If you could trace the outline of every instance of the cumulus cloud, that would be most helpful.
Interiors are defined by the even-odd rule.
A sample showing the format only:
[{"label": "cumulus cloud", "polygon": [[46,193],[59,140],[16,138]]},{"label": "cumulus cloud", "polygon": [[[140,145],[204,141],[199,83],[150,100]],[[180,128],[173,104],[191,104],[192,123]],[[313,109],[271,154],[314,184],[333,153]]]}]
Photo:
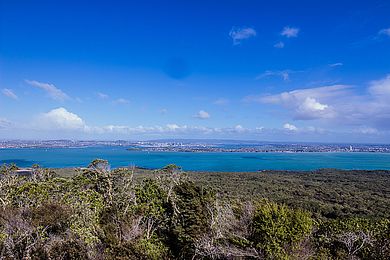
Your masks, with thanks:
[{"label": "cumulus cloud", "polygon": [[232,38],[234,46],[240,44],[243,40],[248,39],[255,36],[257,34],[254,28],[248,27],[232,27],[231,31],[229,32],[229,36]]},{"label": "cumulus cloud", "polygon": [[73,113],[68,111],[65,108],[61,107],[52,110],[46,113],[41,114],[38,119],[39,127],[51,130],[59,129],[64,130],[85,130],[86,125],[82,119],[77,115]]},{"label": "cumulus cloud", "polygon": [[300,29],[295,27],[285,26],[287,27],[284,27],[281,33],[281,35],[286,37],[289,38],[293,38],[298,36]]},{"label": "cumulus cloud", "polygon": [[[247,133],[251,133],[253,134],[263,132],[263,127],[258,127],[253,129],[245,128],[241,125],[237,125],[233,127],[221,128],[181,125],[173,123],[167,124],[163,126],[143,126],[141,125],[134,127],[123,125],[113,125],[95,126],[87,125],[83,119],[76,114],[71,112],[64,108],[60,107],[49,111],[38,116],[35,121],[33,128],[37,130],[54,131],[60,132],[67,131],[72,131],[72,133],[78,133],[91,135],[100,134],[140,135],[150,135],[181,134],[185,135],[200,134],[209,134],[226,135]],[[0,128],[2,123],[0,119]]]},{"label": "cumulus cloud", "polygon": [[246,132],[250,129],[247,129],[245,128],[241,125],[236,125],[234,128],[235,131],[239,133]]},{"label": "cumulus cloud", "polygon": [[386,28],[379,31],[380,36],[381,35],[383,35],[390,36],[390,28]]},{"label": "cumulus cloud", "polygon": [[[200,134],[209,134],[226,135],[247,133],[254,134],[259,133],[263,131],[263,127],[259,127],[251,129],[238,125],[233,127],[221,128],[181,125],[173,123],[167,124],[163,126],[143,126],[141,125],[134,127],[123,125],[113,125],[95,126],[87,125],[83,119],[75,113],[71,112],[64,108],[60,107],[39,115],[36,119],[33,126],[34,130],[41,130],[58,132],[71,131],[74,133],[89,134],[87,135],[104,134],[137,135],[141,134],[144,135],[150,135],[181,134],[185,135]],[[0,128],[2,124],[2,121],[0,117]],[[4,126],[6,121],[4,119]]]},{"label": "cumulus cloud", "polygon": [[176,124],[167,124],[167,129],[175,131],[176,130],[182,128]]},{"label": "cumulus cloud", "polygon": [[33,80],[25,80],[26,83],[34,87],[44,90],[48,95],[48,96],[54,100],[61,101],[65,101],[63,100],[69,99],[69,96],[60,89],[55,86],[55,85],[48,83],[44,83]]},{"label": "cumulus cloud", "polygon": [[2,88],[2,93],[3,95],[12,99],[17,100],[18,98],[18,97],[13,91],[13,90],[5,88],[3,90]]},{"label": "cumulus cloud", "polygon": [[206,119],[210,118],[210,114],[207,112],[203,110],[201,110],[196,114],[194,116],[195,118],[202,119]]},{"label": "cumulus cloud", "polygon": [[278,49],[284,48],[285,44],[281,41],[280,41],[274,44],[275,49],[276,48],[280,48]]},{"label": "cumulus cloud", "polygon": [[248,102],[257,102],[265,104],[272,104],[279,105],[288,110],[293,119],[300,120],[318,120],[327,125],[339,127],[351,127],[355,129],[361,126],[365,126],[361,132],[362,134],[366,128],[366,133],[374,133],[373,128],[380,132],[387,131],[390,129],[390,74],[383,78],[369,82],[366,87],[366,91],[361,91],[357,92],[355,87],[344,85],[336,85],[313,88],[299,89],[272,95],[252,96],[247,96],[244,100]]},{"label": "cumulus cloud", "polygon": [[285,123],[283,126],[284,129],[291,131],[298,131],[298,128],[294,125],[289,123]]},{"label": "cumulus cloud", "polygon": [[[362,127],[356,127],[348,132],[337,132],[311,126],[305,127],[298,127],[290,122],[286,123],[279,128],[275,128],[257,127],[247,128],[240,124],[230,127],[211,127],[182,125],[174,123],[163,125],[147,126],[139,125],[134,127],[125,125],[111,125],[95,126],[86,124],[84,120],[78,115],[62,107],[48,111],[36,117],[34,122],[30,124],[14,124],[3,118],[0,118],[0,129],[3,134],[10,133],[14,133],[9,135],[14,139],[15,133],[39,133],[40,138],[44,137],[65,138],[77,137],[84,138],[99,138],[103,136],[106,138],[165,138],[169,136],[176,138],[200,138],[206,136],[217,138],[221,137],[228,138],[274,140],[278,137],[278,140],[314,141],[319,139],[324,140],[333,141],[342,136],[345,138],[353,135],[355,139],[361,137],[378,138],[374,140],[382,140],[390,135],[390,131],[383,131],[369,125]],[[321,106],[316,109],[322,110]]]},{"label": "cumulus cloud", "polygon": [[314,98],[310,97],[306,97],[306,98],[302,103],[298,104],[298,108],[297,106],[296,111],[295,119],[305,119],[328,118],[333,116],[333,112],[332,111],[328,111],[329,106],[326,104],[322,104],[319,102]]},{"label": "cumulus cloud", "polygon": [[249,96],[244,100],[248,101],[281,105],[293,112],[293,118],[302,120],[319,119],[321,118],[326,119],[332,118],[336,116],[336,112],[333,107],[326,103],[323,102],[333,100],[337,97],[347,94],[351,86],[341,85],[334,85],[332,86],[328,86],[316,88],[300,89],[274,95],[258,96]]}]

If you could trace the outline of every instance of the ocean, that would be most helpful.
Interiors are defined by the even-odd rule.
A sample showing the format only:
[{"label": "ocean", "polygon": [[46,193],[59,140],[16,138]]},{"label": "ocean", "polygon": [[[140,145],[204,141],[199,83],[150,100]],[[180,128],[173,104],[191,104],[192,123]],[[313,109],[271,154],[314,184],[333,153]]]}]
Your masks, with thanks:
[{"label": "ocean", "polygon": [[208,153],[204,152],[199,153],[193,152],[153,152],[129,151],[122,147],[89,147],[85,148],[51,148],[47,149],[39,148],[5,149],[0,149],[0,164],[14,162],[20,167],[28,167],[36,163],[43,167],[51,167],[55,168],[66,167],[84,167],[95,158],[107,159],[112,167],[129,166],[135,166],[154,169],[159,168],[171,163],[181,166],[184,170],[193,171],[222,171],[231,172],[254,171],[270,169],[279,170],[313,170],[323,168],[354,169],[363,169],[367,170],[376,169],[390,170],[390,153],[340,153],[336,152],[332,153],[232,153],[212,152]]}]

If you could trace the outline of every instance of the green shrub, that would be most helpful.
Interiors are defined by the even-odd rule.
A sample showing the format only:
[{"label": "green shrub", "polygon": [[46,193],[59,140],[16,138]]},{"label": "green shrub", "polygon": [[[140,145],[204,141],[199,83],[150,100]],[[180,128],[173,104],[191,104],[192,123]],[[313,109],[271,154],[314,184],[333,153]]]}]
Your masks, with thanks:
[{"label": "green shrub", "polygon": [[[26,177],[10,174],[14,166],[0,166],[0,259],[219,259],[242,259],[263,257],[267,259],[390,259],[390,221],[388,217],[386,182],[389,178],[386,174],[372,175],[346,174],[341,177],[336,173],[329,177],[329,173],[292,174],[244,173],[230,174],[223,177],[221,173],[193,174],[205,179],[204,185],[190,181],[177,165],[170,165],[141,177],[134,174],[134,169],[119,169],[111,170],[107,161],[95,160],[87,168],[68,178],[56,178],[52,171],[36,167],[33,175]],[[347,183],[359,183],[366,179],[372,181],[377,178],[381,180],[369,185],[370,189],[361,196],[353,190],[355,186],[348,185],[349,193],[343,189],[342,180],[347,179]],[[256,196],[272,198],[254,203]],[[321,186],[326,183],[336,188],[329,191]],[[369,192],[373,197],[371,202],[364,201]],[[317,217],[315,222],[310,213],[302,209],[310,210]],[[286,183],[296,183],[292,190]],[[216,189],[208,188],[213,180]],[[327,182],[332,178],[336,178],[331,185]],[[373,200],[377,205],[370,206]],[[222,192],[217,196],[215,190]],[[359,218],[350,216],[365,216]]]},{"label": "green shrub", "polygon": [[60,234],[63,232],[65,232],[69,225],[69,219],[72,213],[70,207],[57,203],[59,202],[54,202],[48,201],[37,207],[32,208],[24,210],[22,214],[23,218],[29,219],[30,223],[35,227],[41,227],[46,229],[48,233],[55,234]]},{"label": "green shrub", "polygon": [[148,239],[144,238],[138,241],[138,242],[135,247],[138,253],[137,255],[141,258],[146,259],[156,260],[169,259],[169,248],[165,243],[154,236],[152,238]]},{"label": "green shrub", "polygon": [[377,220],[365,218],[349,218],[347,219],[328,220],[321,223],[317,231],[314,235],[314,239],[316,243],[317,250],[323,252],[328,252],[329,257],[340,259],[343,258],[355,258],[357,257],[363,259],[390,259],[390,220],[388,219]]},{"label": "green shrub", "polygon": [[170,242],[174,252],[184,258],[191,256],[194,252],[194,242],[203,235],[209,233],[210,231],[209,223],[210,219],[211,206],[214,205],[215,195],[212,191],[196,185],[192,182],[184,182],[174,187],[174,197],[172,203],[173,203],[174,213],[171,223],[171,240]]},{"label": "green shrub", "polygon": [[257,249],[263,252],[266,258],[275,259],[288,259],[289,255],[292,254],[301,241],[308,237],[312,231],[314,222],[309,213],[298,209],[291,209],[284,205],[278,204],[265,200],[257,203],[257,206],[253,217],[252,230],[252,235],[251,240],[254,242]]}]

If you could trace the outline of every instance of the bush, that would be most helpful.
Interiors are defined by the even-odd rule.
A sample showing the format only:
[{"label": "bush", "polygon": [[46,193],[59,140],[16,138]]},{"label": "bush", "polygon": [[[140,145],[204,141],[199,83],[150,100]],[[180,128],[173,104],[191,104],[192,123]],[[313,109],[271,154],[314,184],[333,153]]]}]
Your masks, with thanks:
[{"label": "bush", "polygon": [[301,242],[309,236],[312,231],[314,222],[309,213],[298,209],[291,209],[284,205],[277,204],[266,200],[257,203],[252,224],[252,232],[251,240],[254,242],[257,249],[263,252],[266,258],[287,259],[293,254],[300,242]]},{"label": "bush", "polygon": [[22,215],[24,219],[29,219],[30,223],[35,227],[42,227],[46,229],[48,233],[55,234],[60,234],[66,230],[69,226],[69,219],[72,213],[70,208],[57,202],[51,202],[49,201],[37,207],[25,210]]},{"label": "bush", "polygon": [[210,214],[209,207],[214,204],[215,195],[211,190],[198,186],[191,182],[184,182],[174,188],[174,197],[172,200],[174,211],[171,222],[170,244],[171,244],[173,251],[178,257],[188,258],[194,254],[195,245],[194,247],[194,242],[203,235],[208,233],[211,231],[209,226]]},{"label": "bush", "polygon": [[342,258],[381,259],[389,259],[390,255],[390,219],[377,220],[360,218],[349,218],[347,219],[342,219],[326,221],[322,222],[319,226],[317,232],[315,232],[314,237],[318,251],[327,252],[328,257],[333,258]]},{"label": "bush", "polygon": [[[231,199],[225,194],[216,194],[214,190],[190,181],[177,165],[169,165],[144,179],[134,175],[131,169],[119,169],[111,170],[107,161],[95,160],[87,168],[68,178],[56,178],[50,170],[34,167],[34,173],[27,178],[10,173],[16,166],[0,166],[0,259],[260,259],[380,259],[390,259],[390,220],[386,218],[379,219],[350,217],[345,219],[353,210],[338,204],[322,204],[317,201],[297,200],[285,194],[283,199],[276,196],[274,202],[267,200],[257,200],[253,197]],[[318,217],[315,221],[310,212],[298,208],[310,210]],[[277,189],[286,192],[285,183]],[[343,197],[341,192],[336,197],[341,202]],[[229,174],[234,178],[230,184],[241,180]],[[287,206],[277,201],[290,201]],[[382,216],[388,216],[385,208]],[[335,219],[324,218],[327,214]],[[294,190],[300,194],[305,192]],[[213,178],[211,172],[208,177]]]}]

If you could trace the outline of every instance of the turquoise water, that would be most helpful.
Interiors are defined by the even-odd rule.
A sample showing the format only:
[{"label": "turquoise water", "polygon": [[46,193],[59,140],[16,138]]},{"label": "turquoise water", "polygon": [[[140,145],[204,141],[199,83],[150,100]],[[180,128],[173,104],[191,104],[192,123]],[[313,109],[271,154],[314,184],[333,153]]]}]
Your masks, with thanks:
[{"label": "turquoise water", "polygon": [[74,167],[87,166],[90,161],[97,158],[108,159],[112,167],[125,166],[136,166],[148,168],[160,168],[168,164],[173,163],[183,167],[184,170],[205,171],[228,171],[232,172],[243,171],[254,171],[266,169],[295,170],[310,170],[322,168],[357,169],[385,169],[390,170],[390,154],[378,153],[198,153],[176,152],[150,152],[128,151],[124,148],[118,147],[91,147],[85,148],[15,149],[0,149],[0,163],[8,163],[15,162],[18,166],[26,167],[36,163],[44,167]]}]

